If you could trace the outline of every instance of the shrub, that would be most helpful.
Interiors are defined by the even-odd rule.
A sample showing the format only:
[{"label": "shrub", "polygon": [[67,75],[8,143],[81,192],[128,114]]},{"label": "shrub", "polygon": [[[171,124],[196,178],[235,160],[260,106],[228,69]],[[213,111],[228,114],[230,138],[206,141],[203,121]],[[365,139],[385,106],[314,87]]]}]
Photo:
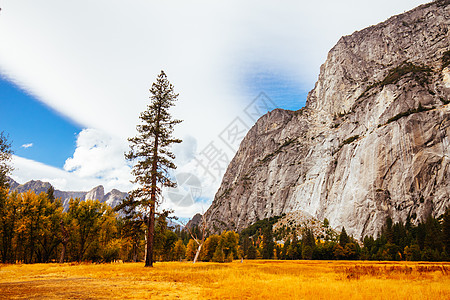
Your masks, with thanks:
[{"label": "shrub", "polygon": [[443,69],[449,65],[450,65],[450,50],[445,52],[444,53],[442,57],[442,69]]},{"label": "shrub", "polygon": [[430,75],[431,69],[426,66],[421,66],[415,65],[409,62],[408,62],[401,65],[390,70],[388,74],[383,81],[380,82],[380,86],[388,85],[389,84],[393,84],[397,82],[405,75],[411,73],[415,75],[422,75],[415,78],[419,81],[426,82],[428,81],[427,77]]},{"label": "shrub", "polygon": [[403,117],[408,116],[415,113],[426,111],[433,109],[433,107],[425,108],[419,102],[418,108],[414,109],[410,109],[404,112],[398,114],[393,117],[389,118],[385,124],[386,125],[390,123],[398,120]]}]

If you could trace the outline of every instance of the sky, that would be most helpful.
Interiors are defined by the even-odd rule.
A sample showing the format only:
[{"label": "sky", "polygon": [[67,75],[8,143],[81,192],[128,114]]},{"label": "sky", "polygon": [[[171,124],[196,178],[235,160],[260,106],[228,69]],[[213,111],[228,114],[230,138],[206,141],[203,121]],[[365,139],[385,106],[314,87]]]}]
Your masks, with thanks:
[{"label": "sky", "polygon": [[173,116],[184,121],[175,129],[175,136],[184,140],[175,147],[177,169],[172,175],[179,183],[177,189],[164,192],[161,207],[172,208],[179,217],[191,217],[194,213],[206,211],[220,184],[222,176],[245,134],[262,114],[277,107],[296,111],[305,105],[307,94],[314,86],[319,70],[329,51],[341,37],[386,20],[390,16],[404,12],[426,2],[411,0],[389,1],[240,1],[219,1],[83,0],[71,1],[49,0],[2,0],[0,7],[0,130],[8,134],[14,152],[12,177],[21,184],[33,179],[48,181],[59,190],[88,190],[100,184],[108,191],[114,188],[125,191],[132,189],[131,164],[124,159],[124,153],[129,149],[127,138],[135,136],[140,114],[149,103],[149,89],[162,69],[179,94],[177,105],[172,109]]}]

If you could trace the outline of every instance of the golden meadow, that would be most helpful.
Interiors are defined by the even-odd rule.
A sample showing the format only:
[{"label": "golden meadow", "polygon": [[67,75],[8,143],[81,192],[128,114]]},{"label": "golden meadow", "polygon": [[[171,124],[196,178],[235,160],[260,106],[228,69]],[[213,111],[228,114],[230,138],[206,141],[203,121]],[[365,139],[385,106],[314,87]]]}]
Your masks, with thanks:
[{"label": "golden meadow", "polygon": [[339,261],[289,261],[267,260],[236,260],[231,263],[220,263],[202,262],[194,264],[190,262],[158,262],[151,268],[145,268],[142,263],[93,264],[89,263],[55,264],[24,264],[2,265],[0,271],[0,295],[5,299],[144,299],[306,299],[450,299],[450,263]]}]

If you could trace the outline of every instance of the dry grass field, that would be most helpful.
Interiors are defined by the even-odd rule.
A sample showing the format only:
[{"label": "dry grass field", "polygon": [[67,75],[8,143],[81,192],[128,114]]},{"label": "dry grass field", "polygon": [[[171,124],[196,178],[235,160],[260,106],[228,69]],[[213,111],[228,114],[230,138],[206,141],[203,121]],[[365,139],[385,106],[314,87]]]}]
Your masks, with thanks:
[{"label": "dry grass field", "polygon": [[450,299],[450,263],[377,262],[321,261],[259,261],[237,261],[228,264],[176,262],[156,263],[154,268],[144,268],[142,263],[110,264],[45,264],[23,265],[0,265],[0,299],[178,299],[338,299]]}]

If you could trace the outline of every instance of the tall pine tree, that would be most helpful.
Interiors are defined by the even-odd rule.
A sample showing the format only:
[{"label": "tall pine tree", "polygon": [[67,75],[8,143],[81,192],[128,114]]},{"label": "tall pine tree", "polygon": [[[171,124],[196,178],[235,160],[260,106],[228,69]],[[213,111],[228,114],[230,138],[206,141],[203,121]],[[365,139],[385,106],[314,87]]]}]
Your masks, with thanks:
[{"label": "tall pine tree", "polygon": [[175,139],[172,135],[174,125],[180,123],[180,120],[173,119],[169,112],[169,108],[173,106],[178,96],[174,91],[173,85],[169,82],[165,73],[162,70],[156,81],[152,86],[150,90],[151,96],[150,95],[151,102],[148,106],[146,111],[142,112],[140,116],[142,123],[137,126],[138,136],[129,139],[130,146],[130,150],[126,155],[127,159],[134,162],[132,173],[135,177],[134,183],[140,186],[131,192],[132,200],[128,204],[134,208],[142,210],[146,213],[147,229],[147,249],[145,261],[145,266],[150,268],[153,264],[153,245],[154,237],[156,204],[161,192],[161,187],[175,187],[177,184],[170,179],[168,172],[176,167],[173,161],[175,157],[169,148],[175,143],[180,143],[181,139]]}]

